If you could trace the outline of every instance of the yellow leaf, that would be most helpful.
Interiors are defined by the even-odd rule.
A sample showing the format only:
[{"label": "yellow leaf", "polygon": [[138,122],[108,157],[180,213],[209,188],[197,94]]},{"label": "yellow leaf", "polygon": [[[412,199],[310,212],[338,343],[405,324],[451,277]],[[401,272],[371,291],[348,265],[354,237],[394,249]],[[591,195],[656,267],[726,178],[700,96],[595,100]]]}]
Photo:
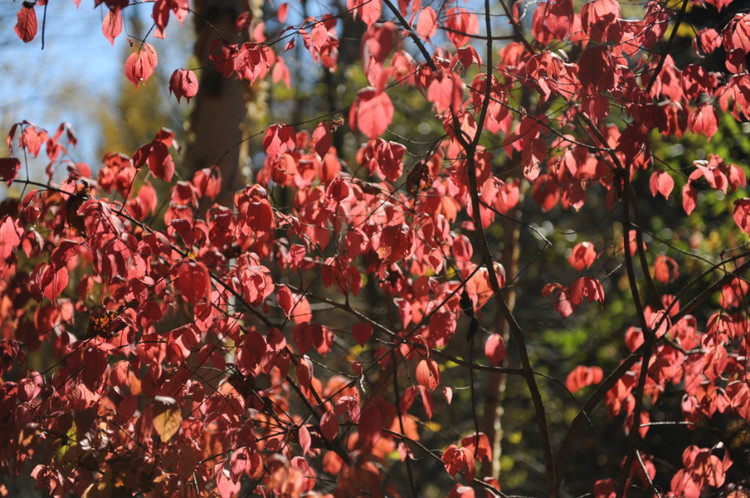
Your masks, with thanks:
[{"label": "yellow leaf", "polygon": [[182,420],[181,411],[175,400],[171,398],[157,396],[155,400],[153,422],[153,426],[162,441],[166,442],[179,430]]},{"label": "yellow leaf", "polygon": [[112,497],[114,488],[112,484],[112,475],[110,471],[108,471],[100,479],[88,486],[81,496],[83,498],[108,498]]},{"label": "yellow leaf", "polygon": [[440,431],[442,427],[439,423],[432,421],[426,421],[424,425],[430,430],[436,433]]}]

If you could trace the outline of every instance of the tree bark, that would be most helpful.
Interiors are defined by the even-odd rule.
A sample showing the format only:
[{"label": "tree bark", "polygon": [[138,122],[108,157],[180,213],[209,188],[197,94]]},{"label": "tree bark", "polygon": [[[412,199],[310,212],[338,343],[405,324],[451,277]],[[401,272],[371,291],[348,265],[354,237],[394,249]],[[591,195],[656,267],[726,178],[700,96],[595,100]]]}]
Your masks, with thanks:
[{"label": "tree bark", "polygon": [[185,157],[186,170],[193,172],[215,165],[219,168],[222,179],[222,188],[215,201],[224,206],[233,207],[234,193],[245,185],[240,166],[240,156],[242,137],[242,126],[246,118],[246,85],[235,76],[225,79],[214,67],[209,57],[212,44],[216,39],[223,39],[230,43],[243,43],[241,33],[237,33],[235,22],[239,14],[250,9],[247,0],[197,0],[195,4],[196,20],[196,39],[194,54],[201,68],[199,79],[199,90],[195,98],[195,106],[190,118],[190,138]]},{"label": "tree bark", "polygon": [[[484,465],[482,473],[484,477],[494,477],[499,479],[500,471],[500,460],[502,453],[502,421],[503,409],[501,398],[505,390],[506,380],[506,375],[499,372],[491,372],[488,377],[486,394],[484,404],[482,427],[492,446],[492,466]],[[506,272],[506,281],[514,278],[517,273],[520,250],[519,240],[520,232],[520,224],[508,219],[505,223],[503,239],[502,264]],[[495,332],[501,334],[506,345],[509,341],[509,325],[498,309],[495,320]],[[511,313],[514,309],[517,295],[514,286],[510,286],[504,295]],[[514,218],[520,215],[520,209],[517,207],[509,211],[508,216]],[[507,358],[503,362],[502,366],[506,366]]]}]

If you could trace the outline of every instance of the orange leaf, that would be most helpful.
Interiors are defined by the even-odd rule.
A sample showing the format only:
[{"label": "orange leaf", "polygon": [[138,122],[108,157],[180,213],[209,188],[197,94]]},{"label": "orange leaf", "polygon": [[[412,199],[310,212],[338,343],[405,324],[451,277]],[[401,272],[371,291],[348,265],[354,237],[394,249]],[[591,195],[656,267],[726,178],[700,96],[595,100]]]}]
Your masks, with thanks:
[{"label": "orange leaf", "polygon": [[440,380],[440,374],[437,362],[431,359],[422,359],[419,363],[416,369],[416,378],[418,383],[433,392],[439,384]]}]

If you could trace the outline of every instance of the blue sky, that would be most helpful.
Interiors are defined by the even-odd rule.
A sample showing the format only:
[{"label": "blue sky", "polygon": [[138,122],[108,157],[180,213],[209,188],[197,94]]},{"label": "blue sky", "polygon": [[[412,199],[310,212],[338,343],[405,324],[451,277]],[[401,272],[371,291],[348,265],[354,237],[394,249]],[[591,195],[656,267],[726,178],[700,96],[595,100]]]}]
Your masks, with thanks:
[{"label": "blue sky", "polygon": [[[45,47],[41,49],[42,8],[36,7],[40,29],[35,39],[25,45],[15,34],[16,13],[21,6],[21,1],[6,2],[0,7],[0,72],[0,135],[4,139],[11,125],[24,119],[53,132],[62,121],[69,121],[79,138],[79,148],[71,153],[76,161],[87,162],[93,170],[97,169],[100,158],[96,157],[99,135],[95,116],[99,108],[117,95],[128,47],[126,32],[117,37],[113,48],[101,32],[102,20],[106,11],[100,7],[93,9],[94,0],[82,0],[78,10],[72,0],[51,1],[46,14]],[[168,29],[166,41],[149,39],[159,53],[159,65],[164,65],[169,72],[185,64],[191,45],[168,43],[175,34],[177,22],[172,18]],[[147,24],[150,15],[151,3],[125,8],[124,15],[139,15]],[[42,179],[44,165],[35,165],[32,175],[37,181]],[[184,26],[183,31],[192,31],[190,26]],[[7,151],[4,147],[0,154],[6,155]]]}]

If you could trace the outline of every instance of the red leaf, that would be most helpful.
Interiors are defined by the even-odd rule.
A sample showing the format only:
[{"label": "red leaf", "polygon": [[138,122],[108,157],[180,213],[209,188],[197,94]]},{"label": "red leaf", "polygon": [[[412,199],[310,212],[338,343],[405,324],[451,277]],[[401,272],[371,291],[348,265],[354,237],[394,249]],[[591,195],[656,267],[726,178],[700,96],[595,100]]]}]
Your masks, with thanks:
[{"label": "red leaf", "polygon": [[141,49],[130,55],[126,61],[125,68],[125,73],[128,79],[137,87],[142,82],[145,86],[145,81],[154,73],[158,60],[157,53],[150,44],[144,43]]},{"label": "red leaf", "polygon": [[469,46],[458,48],[456,52],[456,58],[461,61],[462,66],[464,67],[464,71],[468,71],[472,64],[477,63],[475,64],[481,65],[482,63],[481,58],[474,48],[475,47]]},{"label": "red leaf", "polygon": [[692,132],[698,134],[702,134],[707,137],[708,142],[711,138],[718,130],[718,116],[715,108],[711,105],[707,103],[703,103],[698,105],[691,114],[688,123],[688,125]]},{"label": "red leaf", "polygon": [[479,22],[477,16],[473,13],[468,11],[462,7],[460,8],[454,7],[447,12],[446,26],[452,31],[446,31],[446,36],[456,47],[460,47],[469,43],[471,38],[466,35],[479,34]]},{"label": "red leaf", "polygon": [[581,10],[581,23],[583,28],[592,40],[599,42],[607,41],[607,33],[609,29],[618,24],[617,22],[620,17],[620,6],[618,0],[595,0],[585,3]]},{"label": "red leaf", "polygon": [[195,234],[192,223],[186,219],[180,218],[176,218],[169,221],[169,226],[177,232],[188,248],[193,245],[195,241]]},{"label": "red leaf", "polygon": [[362,20],[369,27],[373,25],[380,17],[382,9],[382,0],[347,0],[347,8],[353,11],[354,17]]},{"label": "red leaf", "polygon": [[582,277],[574,282],[570,289],[571,297],[572,301],[575,306],[579,306],[582,302],[583,298],[586,297],[589,302],[598,301],[603,305],[604,297],[604,293],[602,285],[597,279],[589,277]]},{"label": "red leaf", "polygon": [[192,180],[193,185],[196,187],[200,196],[206,196],[211,199],[214,199],[219,193],[221,189],[221,177],[219,167],[212,167],[210,168],[204,168],[196,172]]},{"label": "red leaf", "polygon": [[264,136],[263,143],[264,151],[272,158],[276,158],[287,152],[295,151],[296,145],[296,135],[293,127],[286,125],[276,124],[268,127]]},{"label": "red leaf", "polygon": [[21,9],[17,12],[17,23],[15,27],[15,31],[18,37],[25,43],[30,42],[36,35],[38,27],[36,13],[34,9],[35,2],[27,2],[23,1]]},{"label": "red leaf", "polygon": [[284,2],[278,8],[277,13],[277,17],[280,23],[284,24],[287,16],[288,8],[288,3]]},{"label": "red leaf", "polygon": [[182,263],[177,270],[174,285],[177,291],[189,302],[194,305],[199,303],[208,301],[210,294],[210,278],[208,270],[203,263],[194,261]]},{"label": "red leaf", "polygon": [[153,18],[155,27],[154,32],[154,37],[160,39],[165,39],[165,30],[168,25],[170,9],[181,25],[189,11],[188,0],[155,0],[151,17]]},{"label": "red leaf", "polygon": [[[676,280],[678,276],[678,266],[676,261],[670,257],[662,255],[658,255],[654,263],[654,278],[666,285],[671,279]],[[670,273],[670,266],[672,270]]]},{"label": "red leaf", "polygon": [[390,263],[394,263],[403,257],[408,257],[413,248],[414,240],[414,233],[408,225],[404,224],[390,225],[383,229],[380,240],[380,244],[376,249],[382,260]]},{"label": "red leaf", "polygon": [[651,177],[650,182],[650,187],[652,196],[656,197],[657,193],[661,193],[667,200],[674,187],[674,181],[668,173],[664,171],[655,171]]},{"label": "red leaf", "polygon": [[23,229],[17,220],[9,216],[8,215],[0,225],[0,263],[9,258],[12,253],[19,246],[23,233]]},{"label": "red leaf", "polygon": [[313,343],[312,330],[313,329],[312,325],[305,323],[296,325],[292,332],[292,340],[299,354],[304,355],[309,350]]},{"label": "red leaf", "polygon": [[161,141],[155,140],[152,144],[147,160],[150,172],[156,177],[166,182],[170,182],[174,174],[175,166],[167,146]]},{"label": "red leaf", "polygon": [[365,322],[361,322],[354,325],[352,329],[352,333],[355,340],[362,346],[369,340],[373,333],[373,329],[370,324]]},{"label": "red leaf", "polygon": [[277,57],[276,61],[273,68],[272,74],[272,78],[274,83],[278,83],[279,81],[283,81],[288,89],[290,86],[290,74],[287,66],[283,58]]},{"label": "red leaf", "polygon": [[720,299],[720,307],[724,309],[729,309],[733,307],[739,308],[743,306],[746,298],[747,298],[750,287],[746,281],[735,278],[729,285],[725,285],[722,287]]},{"label": "red leaf", "polygon": [[21,166],[20,160],[16,158],[0,158],[0,180],[6,181],[9,187],[15,179],[16,179]]},{"label": "red leaf", "polygon": [[439,384],[440,380],[440,371],[437,362],[428,358],[420,361],[416,369],[416,378],[418,383],[433,392]]},{"label": "red leaf", "polygon": [[263,337],[255,330],[251,330],[243,335],[237,349],[236,356],[236,364],[241,374],[246,376],[252,374],[256,366],[260,363],[263,356],[266,351],[266,343]]},{"label": "red leaf", "polygon": [[464,458],[463,454],[456,445],[451,445],[447,447],[442,456],[442,460],[447,471],[447,472],[453,476],[465,466]]},{"label": "red leaf", "polygon": [[705,0],[707,4],[713,5],[718,11],[720,11],[727,7],[732,1],[733,0]]},{"label": "red leaf", "polygon": [[121,11],[118,7],[109,11],[105,17],[102,26],[102,31],[104,35],[110,42],[113,47],[115,38],[121,34],[123,26]]},{"label": "red leaf", "polygon": [[238,480],[235,481],[231,479],[229,474],[220,469],[216,474],[216,488],[221,498],[230,498],[237,495],[241,488],[242,481]]},{"label": "red leaf", "polygon": [[485,344],[485,354],[490,361],[496,366],[500,364],[506,356],[506,349],[503,337],[499,334],[492,334],[487,340]]},{"label": "red leaf", "polygon": [[570,263],[577,271],[581,271],[586,268],[588,268],[592,265],[596,258],[597,254],[592,243],[587,241],[585,241],[576,245],[573,249],[568,259]]},{"label": "red leaf", "polygon": [[321,122],[316,127],[313,133],[313,145],[316,152],[320,158],[324,157],[330,149],[332,141],[331,131],[327,123]]},{"label": "red leaf", "polygon": [[198,81],[196,76],[193,71],[181,69],[174,71],[170,79],[170,86],[169,84],[170,93],[173,93],[177,99],[179,104],[181,98],[184,97],[188,103],[197,94],[198,88]]},{"label": "red leaf", "polygon": [[574,24],[574,8],[572,0],[551,0],[545,8],[545,23],[550,32],[558,39],[561,40],[568,36]]},{"label": "red leaf", "polygon": [[[43,289],[43,294],[51,301],[52,301],[61,294],[67,286],[69,280],[67,268],[63,266],[55,271],[52,266],[48,266],[45,270],[45,273],[49,271],[52,275],[51,279]],[[43,275],[43,281],[46,279]]]},{"label": "red leaf", "polygon": [[416,30],[417,30],[418,35],[428,41],[434,36],[437,30],[437,16],[433,8],[429,6],[427,6],[420,12]]},{"label": "red leaf", "polygon": [[458,75],[452,72],[447,74],[444,72],[440,72],[432,78],[428,85],[427,93],[427,97],[430,102],[434,104],[435,108],[438,113],[448,110],[452,107],[455,108],[460,108],[463,98],[462,93],[465,85]]},{"label": "red leaf", "polygon": [[[733,20],[732,24],[730,26],[733,24],[733,28],[731,32],[729,43],[725,40],[725,45],[729,45],[730,49],[739,49],[745,54],[750,53],[750,14],[738,14]],[[725,38],[729,33],[725,29],[724,34]]]},{"label": "red leaf", "polygon": [[424,409],[427,416],[428,420],[431,420],[434,410],[434,402],[430,392],[425,386],[418,386],[419,390],[422,400]]},{"label": "red leaf", "polygon": [[701,53],[707,55],[719,48],[722,44],[722,38],[716,30],[712,28],[706,28],[699,31],[693,42],[694,49],[700,54]]},{"label": "red leaf", "polygon": [[327,451],[323,459],[322,466],[323,471],[331,475],[338,475],[343,467],[343,461],[340,456],[333,451]]},{"label": "red leaf", "polygon": [[682,194],[683,196],[683,207],[685,211],[688,215],[692,213],[696,206],[697,198],[697,193],[695,189],[690,181],[683,186]]},{"label": "red leaf", "polygon": [[560,190],[559,183],[555,176],[543,174],[539,176],[534,183],[532,195],[537,204],[546,212],[554,208],[560,198]]},{"label": "red leaf", "polygon": [[587,385],[598,384],[603,378],[603,370],[599,367],[593,367],[577,366],[568,376],[566,380],[566,388],[572,393],[574,393]]},{"label": "red leaf", "polygon": [[216,69],[224,78],[229,78],[234,71],[234,61],[238,52],[237,44],[229,45],[224,45],[217,36],[212,43],[210,57],[213,62]]},{"label": "red leaf", "polygon": [[452,402],[453,394],[453,389],[448,386],[444,386],[443,389],[443,393],[447,403],[449,406]]},{"label": "red leaf", "polygon": [[291,290],[285,285],[281,285],[277,287],[277,301],[282,310],[289,319],[294,304],[293,300],[293,296]]},{"label": "red leaf", "polygon": [[365,441],[366,444],[374,444],[380,439],[384,421],[380,409],[374,404],[368,404],[362,411],[359,420],[359,435],[361,440]]},{"label": "red leaf", "polygon": [[347,180],[341,177],[336,177],[329,182],[326,188],[326,197],[335,202],[342,202],[350,196],[351,189]]},{"label": "red leaf", "polygon": [[323,414],[321,418],[320,425],[321,431],[325,439],[329,441],[333,441],[338,433],[339,428],[339,424],[338,417],[332,412],[330,411]]},{"label": "red leaf", "polygon": [[248,195],[241,194],[237,202],[239,214],[239,218],[245,222],[249,228],[254,230],[268,232],[274,227],[275,221],[272,207],[267,199],[248,191]]},{"label": "red leaf", "polygon": [[565,288],[556,294],[554,300],[554,307],[556,311],[560,314],[562,318],[566,318],[570,316],[574,311],[574,307],[572,301],[570,297],[570,293],[569,289]]},{"label": "red leaf", "polygon": [[313,366],[312,362],[309,357],[305,355],[297,361],[296,368],[297,380],[300,386],[307,388],[309,388],[313,379]]},{"label": "red leaf", "polygon": [[305,425],[301,425],[298,430],[298,437],[299,443],[302,448],[304,457],[310,449],[311,445],[311,436],[308,429]]},{"label": "red leaf", "polygon": [[614,60],[609,50],[604,46],[588,46],[581,54],[578,65],[579,67],[579,78],[582,85],[586,90],[596,94],[601,91],[610,91],[615,89],[617,81],[617,73]]},{"label": "red leaf", "polygon": [[547,154],[547,145],[545,141],[539,138],[535,138],[525,145],[522,151],[523,172],[526,179],[532,182],[539,176],[541,163],[544,161]]},{"label": "red leaf", "polygon": [[251,84],[257,79],[261,79],[268,73],[269,65],[263,46],[257,43],[244,43],[240,48],[238,53],[234,59],[234,70],[241,79],[249,80]]},{"label": "red leaf", "polygon": [[478,458],[488,462],[491,461],[492,450],[487,435],[483,433],[479,433],[464,437],[461,441],[461,445],[466,448],[474,455]]},{"label": "red leaf", "polygon": [[417,393],[419,389],[415,386],[409,386],[404,392],[400,401],[399,408],[402,413],[408,412],[416,398]]},{"label": "red leaf", "polygon": [[476,462],[472,453],[468,448],[458,448],[454,445],[450,445],[443,454],[442,459],[445,467],[449,474],[453,476],[459,472],[463,471],[466,479],[470,482],[476,474]]},{"label": "red leaf", "polygon": [[298,323],[309,322],[312,318],[309,302],[305,297],[294,293],[285,285],[281,285],[277,287],[277,300],[279,305],[284,312],[287,318],[291,318]]},{"label": "red leaf", "polygon": [[374,139],[380,136],[392,122],[394,110],[391,100],[385,92],[378,92],[372,87],[366,87],[359,91],[354,103],[351,108],[349,118],[352,129],[357,128],[369,138]]},{"label": "red leaf", "polygon": [[295,304],[292,315],[292,319],[297,323],[305,323],[311,321],[313,317],[310,305],[308,299],[303,295],[293,294],[295,300]]},{"label": "red leaf", "polygon": [[37,158],[40,153],[42,145],[48,140],[48,136],[46,130],[31,124],[25,123],[29,125],[24,127],[20,140],[20,145],[25,148]]},{"label": "red leaf", "polygon": [[83,360],[85,367],[82,372],[81,377],[84,385],[92,391],[95,391],[97,387],[102,380],[106,372],[108,366],[107,357],[105,352],[96,347],[88,347],[83,353]]},{"label": "red leaf", "polygon": [[594,498],[616,498],[616,488],[617,482],[613,479],[605,479],[603,480],[598,480],[594,483],[593,492]]},{"label": "red leaf", "polygon": [[739,227],[746,233],[750,234],[750,198],[745,198],[734,201],[735,207],[733,216],[734,220]]},{"label": "red leaf", "polygon": [[728,384],[726,388],[726,393],[731,405],[741,417],[747,420],[750,415],[750,390],[745,382],[737,380]]},{"label": "red leaf", "polygon": [[463,485],[457,483],[451,490],[447,498],[475,498],[475,494],[474,489],[469,486]]}]

